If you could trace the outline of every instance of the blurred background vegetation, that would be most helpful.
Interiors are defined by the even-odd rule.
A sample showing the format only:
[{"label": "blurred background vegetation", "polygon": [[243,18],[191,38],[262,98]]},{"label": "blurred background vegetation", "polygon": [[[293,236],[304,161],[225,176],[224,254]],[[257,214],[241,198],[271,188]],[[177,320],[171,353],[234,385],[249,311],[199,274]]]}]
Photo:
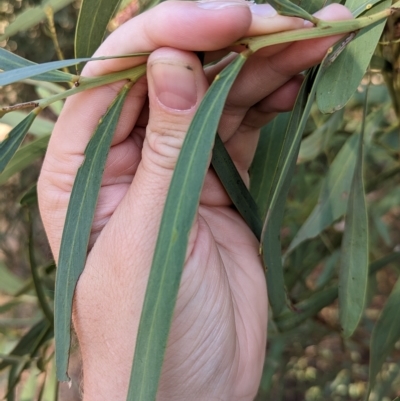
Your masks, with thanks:
[{"label": "blurred background vegetation", "polygon": [[[400,272],[400,141],[398,96],[400,85],[398,77],[399,45],[393,42],[399,38],[399,19],[396,15],[390,21],[366,76],[346,108],[331,115],[323,115],[314,106],[305,131],[294,177],[287,201],[281,239],[285,251],[316,205],[327,179],[344,181],[347,173],[345,164],[334,163],[336,158],[362,126],[364,103],[367,98],[367,115],[365,119],[365,181],[368,207],[370,239],[370,261],[381,261],[369,279],[368,302],[361,324],[351,339],[343,340],[340,330],[336,295],[324,301],[313,316],[292,328],[279,332],[274,322],[270,321],[267,357],[258,400],[291,401],[362,401],[367,391],[371,332]],[[0,396],[12,400],[55,400],[61,388],[60,400],[79,400],[79,357],[76,352],[71,365],[72,389],[56,385],[52,360],[53,351],[51,326],[44,313],[46,302],[52,302],[54,287],[54,267],[41,223],[32,189],[37,179],[47,140],[60,109],[60,105],[42,113],[33,126],[25,143],[33,156],[24,164],[17,164],[15,172],[0,175]],[[285,258],[285,282],[291,302],[297,304],[318,290],[324,290],[337,283],[340,248],[344,227],[344,219],[342,213],[314,238],[303,242]],[[0,42],[0,46],[37,63],[58,59],[50,19]],[[400,395],[400,338],[382,369],[370,401],[390,401]],[[80,2],[75,1],[54,14],[54,24],[59,44],[65,58],[73,58],[74,33]],[[0,105],[9,105],[43,96],[55,87],[35,86],[30,82],[1,87]],[[0,5],[0,34],[23,11],[41,4],[41,0],[1,0]],[[123,0],[117,17],[109,27],[113,29],[130,17],[136,9],[136,3]],[[0,120],[0,142],[21,117],[21,113],[10,113]],[[286,115],[281,115],[277,121],[264,129],[266,136],[279,131],[285,124]],[[343,198],[345,193],[331,193],[333,201]]]}]

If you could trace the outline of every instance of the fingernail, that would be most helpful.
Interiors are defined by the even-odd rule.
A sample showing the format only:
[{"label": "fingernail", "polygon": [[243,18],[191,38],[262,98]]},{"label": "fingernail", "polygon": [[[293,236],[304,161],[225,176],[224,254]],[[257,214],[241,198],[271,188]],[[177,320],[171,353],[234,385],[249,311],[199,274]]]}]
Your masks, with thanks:
[{"label": "fingernail", "polygon": [[193,68],[187,65],[175,64],[164,62],[159,62],[151,65],[151,72],[155,93],[160,103],[169,108],[182,111],[191,109],[197,102],[197,87]]},{"label": "fingernail", "polygon": [[204,9],[213,10],[218,10],[226,8],[235,7],[249,7],[250,3],[248,1],[244,0],[211,0],[199,0],[197,1],[196,2],[197,6]]},{"label": "fingernail", "polygon": [[251,4],[250,6],[250,10],[253,15],[255,15],[260,16],[264,18],[268,18],[276,16],[277,14],[276,10],[270,5],[268,4]]}]

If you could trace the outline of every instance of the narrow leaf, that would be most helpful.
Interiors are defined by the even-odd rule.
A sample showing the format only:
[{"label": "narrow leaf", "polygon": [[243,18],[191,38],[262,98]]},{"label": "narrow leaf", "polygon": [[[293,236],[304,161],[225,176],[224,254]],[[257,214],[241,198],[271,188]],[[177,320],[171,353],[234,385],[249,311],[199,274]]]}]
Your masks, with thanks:
[{"label": "narrow leaf", "polygon": [[368,218],[364,187],[363,172],[364,146],[364,130],[366,114],[366,98],[365,103],[363,127],[359,141],[357,160],[352,181],[346,214],[345,223],[345,229],[342,241],[340,264],[339,287],[339,317],[344,336],[349,337],[353,334],[361,319],[364,310],[366,299],[368,280]]},{"label": "narrow leaf", "polygon": [[287,141],[282,148],[273,190],[269,202],[265,219],[261,241],[263,259],[267,272],[267,280],[270,304],[275,318],[284,312],[288,310],[286,292],[284,285],[283,268],[281,257],[280,231],[283,218],[284,208],[296,162],[302,136],[311,108],[314,98],[316,84],[323,70],[320,67],[314,80],[311,76],[312,72],[308,74],[302,85],[286,131]]},{"label": "narrow leaf", "polygon": [[262,227],[262,222],[258,213],[258,207],[237,170],[231,158],[218,134],[217,133],[215,140],[212,159],[212,165],[216,173],[228,194],[234,205],[254,234],[258,240],[260,239]]},{"label": "narrow leaf", "polygon": [[[8,71],[13,70],[20,68],[33,66],[37,64],[25,59],[10,52],[0,47],[0,69],[4,71]],[[31,77],[37,80],[53,82],[71,82],[74,75],[59,71],[54,71],[52,72],[47,72],[46,74],[42,74]]]},{"label": "narrow leaf", "polygon": [[382,311],[380,316],[373,330],[370,347],[369,388],[367,394],[367,398],[375,383],[377,374],[380,372],[383,364],[388,356],[394,349],[396,343],[400,338],[400,322],[398,316],[399,316],[400,294],[400,280],[399,278]]},{"label": "narrow leaf", "polygon": [[[14,69],[1,73],[0,74],[0,86],[6,85],[39,75],[73,65],[87,62],[92,61],[96,61],[112,59],[117,58],[124,58],[135,57],[144,55],[148,55],[148,53],[135,53],[137,54],[125,55],[120,55],[105,57],[83,58],[55,61],[39,64],[35,64],[28,66]],[[72,76],[74,81],[79,83],[79,78],[76,76]],[[71,82],[71,79],[67,80]]]},{"label": "narrow leaf", "polygon": [[196,214],[214,140],[217,128],[227,95],[236,77],[247,59],[246,54],[240,54],[230,65],[217,75],[213,83],[207,92],[189,128],[173,175],[165,205],[145,297],[135,350],[134,360],[127,399],[131,401],[151,401],[155,400],[170,328],[185,258],[189,236]]},{"label": "narrow leaf", "polygon": [[36,160],[43,156],[45,154],[50,137],[49,135],[38,139],[20,148],[14,155],[2,173],[0,173],[0,185],[4,184],[10,177],[28,167]]},{"label": "narrow leaf", "polygon": [[287,137],[287,126],[292,113],[281,113],[262,129],[253,162],[250,168],[250,190],[259,207],[261,217],[264,219],[271,196],[271,192],[274,188],[275,178],[279,169],[279,163],[282,153],[282,149]]},{"label": "narrow leaf", "polygon": [[0,173],[3,171],[15,153],[25,137],[30,127],[37,115],[40,111],[40,109],[35,109],[23,120],[9,132],[7,138],[0,142]]},{"label": "narrow leaf", "polygon": [[[385,25],[385,20],[380,23],[363,29],[357,35],[346,47],[342,53],[326,72],[317,89],[317,104],[322,113],[331,113],[344,107],[350,98],[357,89],[366,71]],[[387,8],[391,6],[391,0],[386,0],[377,5],[371,10],[365,13],[366,17]],[[346,6],[351,9],[355,8],[362,2],[358,0],[350,0],[346,2]],[[341,82],[346,84],[332,85],[332,82]]]},{"label": "narrow leaf", "polygon": [[55,329],[57,377],[61,381],[68,381],[67,371],[69,357],[72,305],[73,297],[77,281],[83,270],[86,262],[87,250],[91,229],[106,160],[115,129],[127,94],[131,86],[131,83],[124,86],[100,121],[85,151],[85,158],[77,173],[70,198],[63,232],[56,277],[55,316]]},{"label": "narrow leaf", "polygon": [[93,54],[100,45],[106,33],[108,24],[120,4],[121,0],[83,0],[81,6],[76,29],[75,40],[75,57],[79,58],[92,56]]},{"label": "narrow leaf", "polygon": [[9,37],[17,33],[28,29],[36,25],[40,22],[46,18],[46,9],[50,8],[55,13],[74,1],[75,0],[46,0],[48,1],[43,1],[41,5],[32,8],[32,7],[25,10],[16,17],[15,21],[5,28],[4,34],[0,35],[0,41],[6,40]]}]

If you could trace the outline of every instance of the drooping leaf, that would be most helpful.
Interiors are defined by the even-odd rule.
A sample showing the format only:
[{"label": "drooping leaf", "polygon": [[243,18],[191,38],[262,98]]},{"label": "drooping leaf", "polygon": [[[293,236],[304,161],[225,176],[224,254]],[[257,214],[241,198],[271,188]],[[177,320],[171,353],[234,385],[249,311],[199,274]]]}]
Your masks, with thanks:
[{"label": "drooping leaf", "polygon": [[[334,62],[328,70],[318,86],[317,93],[317,104],[322,113],[331,113],[344,107],[350,98],[357,89],[367,69],[378,42],[381,34],[385,25],[385,21],[361,30],[353,40],[347,45],[345,49]],[[374,14],[391,6],[391,0],[385,0],[365,13],[366,16]],[[356,8],[364,1],[356,0],[348,0],[345,5],[351,10]],[[343,85],[332,85],[332,82],[341,82],[346,83]]]},{"label": "drooping leaf", "polygon": [[36,160],[43,156],[45,154],[50,137],[49,135],[38,139],[20,148],[14,155],[10,161],[7,166],[0,175],[0,185],[4,184],[10,177],[28,167]]},{"label": "drooping leaf", "polygon": [[[281,257],[280,236],[280,231],[283,217],[284,207],[299,150],[301,138],[314,100],[316,84],[325,70],[322,65],[317,71],[315,76],[310,71],[305,79],[299,92],[293,112],[286,131],[287,138],[287,142],[282,148],[279,162],[278,173],[276,176],[266,214],[261,241],[263,258],[264,264],[267,270],[267,280],[270,303],[275,318],[289,309],[284,285],[283,268]],[[271,292],[276,298],[272,299]]]},{"label": "drooping leaf", "polygon": [[[10,52],[0,47],[0,69],[4,71],[8,71],[13,70],[20,68],[32,66],[37,65],[37,64],[25,59]],[[71,82],[74,75],[59,71],[53,71],[42,74],[31,76],[33,79],[52,82]]]},{"label": "drooping leaf", "polygon": [[250,168],[250,191],[258,205],[261,217],[264,218],[271,197],[271,193],[275,179],[279,166],[279,159],[282,152],[282,147],[285,142],[287,125],[290,118],[290,113],[281,113],[271,122],[261,130],[260,138],[257,147],[253,162]]},{"label": "drooping leaf", "polygon": [[[264,162],[264,170],[266,175],[262,188],[267,192],[260,194],[265,197],[263,203],[266,220],[268,211],[271,210],[268,224],[264,229],[261,240],[263,262],[266,270],[269,301],[274,318],[289,310],[289,303],[286,291],[283,270],[280,232],[284,214],[286,199],[294,169],[296,160],[295,149],[291,151],[291,146],[295,140],[296,134],[299,135],[299,126],[307,101],[310,73],[304,81],[300,90],[293,110],[286,124],[286,129],[284,134],[273,128],[265,143],[265,149],[268,153],[272,152],[273,156],[265,154],[269,159]],[[289,161],[288,168],[284,171],[285,161]],[[271,209],[274,196],[275,200]],[[285,123],[285,117],[281,118]]]},{"label": "drooping leaf", "polygon": [[[106,60],[116,58],[126,58],[140,56],[144,55],[148,55],[148,53],[136,53],[129,55],[119,55],[113,56],[89,58],[82,58],[66,60],[55,61],[39,64],[35,64],[10,70],[2,73],[0,73],[0,86],[6,85],[20,81],[24,79],[29,78],[35,77],[38,75],[46,73],[77,64],[83,63],[91,61],[95,61]],[[74,81],[78,82],[79,81],[77,76],[72,76]],[[71,82],[71,79],[67,80]]]},{"label": "drooping leaf", "polygon": [[262,226],[262,222],[258,213],[258,207],[243,181],[218,134],[217,133],[215,140],[212,159],[212,165],[215,171],[228,194],[234,205],[254,234],[258,240],[260,239]]},{"label": "drooping leaf", "polygon": [[364,129],[359,142],[358,155],[351,186],[345,220],[345,229],[342,241],[340,264],[339,287],[339,316],[344,336],[349,337],[353,334],[361,319],[364,310],[366,299],[368,280],[368,219],[364,188],[363,172],[364,144],[363,140],[364,136]]},{"label": "drooping leaf", "polygon": [[25,137],[30,127],[37,115],[40,109],[36,109],[29,114],[16,126],[10,131],[8,135],[0,144],[0,172],[1,174],[15,153]]},{"label": "drooping leaf", "polygon": [[87,250],[94,215],[106,160],[115,129],[127,94],[132,84],[126,84],[109,107],[106,113],[100,121],[85,151],[85,158],[77,173],[72,190],[63,231],[56,277],[55,316],[55,329],[57,377],[61,381],[68,381],[67,371],[69,358],[72,302],[77,281],[83,270],[86,262]]},{"label": "drooping leaf", "polygon": [[366,398],[367,399],[370,392],[374,386],[377,374],[380,372],[383,364],[388,356],[393,350],[397,341],[400,339],[400,322],[398,318],[398,313],[400,302],[400,280],[399,278],[382,311],[378,320],[373,330],[371,339],[370,350],[369,381],[369,386]]},{"label": "drooping leaf", "polygon": [[36,25],[46,18],[46,10],[49,8],[55,13],[68,5],[75,0],[46,0],[48,1],[43,1],[41,5],[34,7],[29,8],[20,13],[12,23],[6,27],[4,33],[0,37],[0,41],[2,41],[13,35],[17,33],[28,29]]},{"label": "drooping leaf", "polygon": [[121,0],[83,0],[81,6],[76,28],[75,41],[75,57],[78,58],[89,57],[93,55],[103,40],[106,33],[108,24],[120,4]]},{"label": "drooping leaf", "polygon": [[127,399],[131,401],[154,401],[156,397],[168,336],[181,278],[190,231],[192,227],[200,199],[200,195],[207,169],[216,131],[227,95],[236,77],[247,58],[244,54],[240,54],[234,61],[217,76],[205,96],[189,128],[180,153],[167,196],[146,292],[138,333],[134,359]]},{"label": "drooping leaf", "polygon": [[333,162],[323,182],[318,202],[314,209],[292,241],[286,253],[287,255],[291,252],[300,244],[307,239],[314,238],[333,222],[344,214],[347,206],[348,194],[350,190],[351,182],[356,162],[357,148],[359,136],[353,135],[345,143]]}]

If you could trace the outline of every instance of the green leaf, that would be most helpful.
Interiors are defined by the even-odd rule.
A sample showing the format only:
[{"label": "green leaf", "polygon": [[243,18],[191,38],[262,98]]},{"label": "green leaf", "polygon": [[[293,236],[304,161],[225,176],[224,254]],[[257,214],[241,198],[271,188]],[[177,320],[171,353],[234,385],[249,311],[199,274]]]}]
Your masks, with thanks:
[{"label": "green leaf", "polygon": [[260,214],[264,219],[271,196],[271,192],[274,188],[273,184],[279,169],[279,163],[282,152],[282,148],[285,142],[287,125],[288,125],[291,113],[281,113],[262,129],[256,151],[254,159],[250,168],[250,191],[256,202],[260,211]]},{"label": "green leaf", "polygon": [[400,322],[398,318],[398,314],[400,302],[400,279],[398,279],[396,284],[383,309],[372,333],[370,348],[369,386],[366,399],[374,386],[377,374],[380,372],[383,364],[390,353],[394,350],[395,344],[400,338]]},{"label": "green leaf", "polygon": [[155,400],[170,328],[184,263],[189,236],[196,214],[200,198],[201,191],[208,166],[216,131],[228,92],[247,58],[245,54],[240,54],[230,65],[217,75],[213,83],[207,92],[189,128],[173,175],[165,205],[145,297],[139,328],[132,371],[127,399],[131,401],[151,401]]},{"label": "green leaf", "polygon": [[[4,71],[8,71],[26,67],[35,66],[39,65],[14,54],[0,47],[0,69]],[[52,72],[48,72],[44,74],[40,74],[32,77],[32,78],[40,81],[59,82],[71,82],[74,75],[59,71],[54,71]]]},{"label": "green leaf", "polygon": [[312,22],[316,22],[318,21],[316,17],[314,17],[302,8],[288,0],[269,0],[268,3],[280,14],[286,16],[298,17]]},{"label": "green leaf", "polygon": [[217,133],[215,141],[212,158],[212,165],[216,173],[233,203],[258,240],[260,239],[262,227],[262,222],[258,213],[258,207],[246,186],[244,183],[223,143],[218,134]]},{"label": "green leaf", "polygon": [[36,109],[29,114],[16,126],[10,131],[8,135],[0,144],[0,172],[1,174],[15,153],[25,137],[30,127],[37,115],[40,109]]},{"label": "green leaf", "polygon": [[[367,69],[382,32],[385,25],[385,20],[370,27],[365,28],[358,33],[355,39],[347,45],[345,49],[327,71],[318,86],[317,93],[317,104],[322,113],[331,113],[344,107],[353,94],[357,89]],[[365,17],[387,8],[391,6],[391,0],[386,0],[377,5],[371,10],[365,13]],[[346,2],[346,6],[351,10],[355,8],[363,2],[359,0],[350,0]],[[332,82],[338,82],[338,85],[332,85]]]},{"label": "green leaf", "polygon": [[[34,121],[27,132],[35,136],[46,136],[52,132],[54,127],[54,122],[44,118],[39,115]],[[6,114],[1,118],[0,122],[9,125],[13,127],[20,123],[22,119],[26,118],[29,114],[22,112],[18,111],[14,111]]]},{"label": "green leaf", "polygon": [[[105,57],[83,58],[55,61],[39,64],[34,64],[32,65],[14,69],[1,73],[0,74],[0,86],[2,86],[17,82],[27,78],[29,78],[52,71],[71,66],[77,64],[83,63],[91,61],[98,61],[111,59],[118,58],[124,58],[135,57],[144,55],[148,55],[148,53],[134,53],[136,54],[124,55],[120,55]],[[77,83],[79,82],[79,77],[71,75],[72,79]],[[70,83],[71,79],[68,80]]]},{"label": "green leaf", "polygon": [[36,25],[46,18],[46,10],[50,8],[54,13],[60,10],[68,5],[75,0],[46,0],[48,1],[43,1],[41,5],[32,8],[32,7],[25,10],[17,16],[15,20],[10,25],[5,28],[4,34],[0,35],[0,41],[4,41],[9,37],[17,33],[28,29]]},{"label": "green leaf", "polygon": [[92,56],[102,42],[107,31],[107,26],[122,0],[83,0],[81,6],[76,29],[75,40],[75,57],[79,58]]},{"label": "green leaf", "polygon": [[352,135],[346,142],[334,160],[323,182],[318,202],[314,209],[292,241],[285,255],[287,255],[303,242],[308,239],[316,237],[326,228],[345,213],[347,206],[348,194],[350,190],[352,177],[356,163],[357,155],[357,146],[359,139],[359,135]]},{"label": "green leaf", "polygon": [[68,381],[67,371],[69,358],[72,305],[73,297],[77,281],[83,270],[86,262],[87,250],[94,215],[106,160],[123,105],[125,98],[131,87],[131,83],[124,86],[100,121],[85,151],[85,158],[77,173],[70,198],[62,238],[56,277],[55,314],[55,328],[57,377],[61,381]]},{"label": "green leaf", "polygon": [[361,319],[364,310],[366,299],[368,280],[368,220],[367,209],[364,190],[363,171],[364,145],[364,128],[359,141],[359,149],[350,192],[346,214],[345,225],[345,229],[342,241],[340,264],[339,287],[339,316],[344,336],[349,337],[353,334]]},{"label": "green leaf", "polygon": [[3,185],[10,177],[28,167],[36,160],[43,156],[45,154],[50,137],[50,135],[38,139],[20,148],[14,155],[10,161],[7,166],[0,175],[0,185]]},{"label": "green leaf", "polygon": [[288,310],[286,292],[284,286],[283,267],[281,258],[280,231],[283,218],[284,207],[289,189],[291,180],[294,170],[300,145],[301,138],[314,100],[316,84],[323,72],[323,67],[320,67],[315,77],[312,77],[312,72],[309,72],[302,85],[286,131],[285,138],[286,143],[283,144],[277,171],[273,188],[268,206],[261,239],[263,260],[267,270],[267,280],[270,304],[275,318],[284,312]]}]

